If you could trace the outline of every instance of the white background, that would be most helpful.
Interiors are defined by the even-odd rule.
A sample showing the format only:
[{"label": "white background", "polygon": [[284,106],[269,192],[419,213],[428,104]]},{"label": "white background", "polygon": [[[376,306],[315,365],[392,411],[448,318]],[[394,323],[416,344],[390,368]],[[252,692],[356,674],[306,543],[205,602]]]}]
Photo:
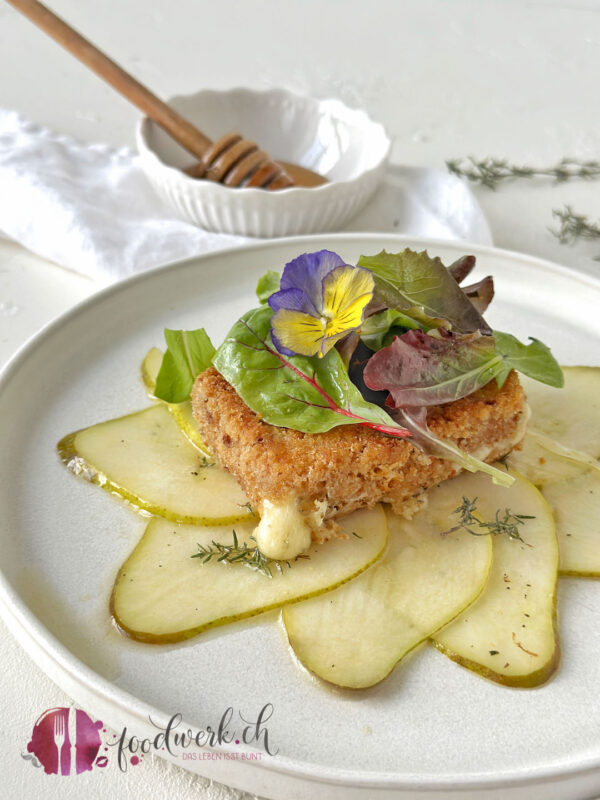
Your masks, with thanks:
[{"label": "white background", "polygon": [[[600,67],[600,3],[592,0],[517,2],[494,0],[372,0],[368,3],[351,0],[255,0],[210,2],[202,0],[53,0],[51,7],[163,97],[207,87],[282,86],[314,96],[337,96],[352,106],[362,106],[385,125],[393,139],[392,162],[444,168],[444,160],[468,155],[505,157],[518,163],[550,164],[565,156],[600,160],[600,114],[598,98]],[[31,663],[2,625],[0,629],[0,770],[6,797],[171,797],[226,798],[240,796],[224,788],[212,787],[158,759],[148,759],[123,777],[112,767],[70,780],[45,776],[22,759],[34,721],[45,708],[68,704],[68,699]],[[4,3],[0,7],[0,107],[15,108],[34,121],[86,140],[133,146],[133,128],[138,112]],[[569,203],[579,212],[600,221],[599,182],[559,184],[543,181],[507,185],[494,192],[476,189],[497,245],[541,256],[600,275],[600,241],[564,247],[551,234],[552,210]],[[0,242],[0,363],[45,322],[95,289],[92,282],[28,255],[16,245]]]}]

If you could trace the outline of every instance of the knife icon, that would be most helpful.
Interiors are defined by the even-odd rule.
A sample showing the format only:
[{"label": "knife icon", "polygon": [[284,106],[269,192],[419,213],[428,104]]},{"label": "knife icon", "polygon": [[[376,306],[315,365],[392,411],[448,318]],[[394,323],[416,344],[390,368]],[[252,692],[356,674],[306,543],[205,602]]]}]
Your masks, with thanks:
[{"label": "knife icon", "polygon": [[68,727],[69,749],[69,774],[76,774],[76,761],[77,729],[77,718],[76,716],[77,712],[75,708],[71,707],[68,714]]}]

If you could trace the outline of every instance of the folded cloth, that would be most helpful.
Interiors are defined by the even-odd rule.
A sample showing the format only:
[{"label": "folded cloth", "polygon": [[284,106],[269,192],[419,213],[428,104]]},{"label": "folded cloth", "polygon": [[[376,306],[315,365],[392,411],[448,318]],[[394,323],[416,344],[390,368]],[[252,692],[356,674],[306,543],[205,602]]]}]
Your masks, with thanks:
[{"label": "folded cloth", "polygon": [[[104,283],[109,283],[136,272],[187,257],[248,242],[249,238],[208,232],[180,219],[155,193],[143,173],[138,155],[126,148],[114,149],[104,145],[87,145],[38,126],[22,118],[17,112],[0,109],[0,231],[38,255]],[[349,230],[397,232],[423,237],[467,240],[485,244],[491,244],[489,228],[480,207],[467,186],[454,176],[435,170],[395,166],[390,169],[386,180],[374,199],[345,229]]]}]

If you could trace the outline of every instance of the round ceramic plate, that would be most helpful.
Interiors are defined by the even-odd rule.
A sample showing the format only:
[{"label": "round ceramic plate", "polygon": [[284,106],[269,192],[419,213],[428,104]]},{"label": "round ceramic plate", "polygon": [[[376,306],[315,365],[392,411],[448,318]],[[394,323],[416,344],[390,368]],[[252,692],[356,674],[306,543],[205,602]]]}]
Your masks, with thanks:
[{"label": "round ceramic plate", "polygon": [[214,630],[180,645],[154,646],[127,641],[111,625],[107,603],[116,571],[142,535],[145,520],[118,500],[69,474],[56,456],[56,442],[70,431],[147,406],[139,375],[140,360],[151,346],[162,346],[162,328],[205,328],[218,343],[236,318],[254,303],[255,279],[267,269],[279,269],[298,253],[329,247],[351,262],[363,253],[423,246],[449,263],[467,251],[478,256],[477,275],[494,274],[497,295],[487,315],[493,327],[544,340],[564,364],[600,364],[600,282],[543,261],[493,249],[388,236],[354,234],[282,240],[201,257],[142,275],[97,294],[49,326],[26,346],[5,369],[0,384],[1,607],[9,627],[40,666],[79,703],[112,727],[154,737],[172,715],[183,715],[178,730],[216,728],[226,709],[232,708],[231,728],[241,732],[245,720],[254,722],[265,704],[273,706],[266,727],[272,756],[264,752],[264,739],[250,746],[231,744],[213,748],[211,759],[185,757],[181,748],[161,753],[185,767],[255,793],[274,797],[327,798],[452,797],[579,798],[595,796],[600,785],[600,626],[600,581],[565,579],[560,581],[559,616],[563,656],[560,670],[548,684],[532,691],[503,688],[460,667],[426,645],[420,648],[376,688],[353,693],[324,686],[301,669],[290,654],[276,612]]}]

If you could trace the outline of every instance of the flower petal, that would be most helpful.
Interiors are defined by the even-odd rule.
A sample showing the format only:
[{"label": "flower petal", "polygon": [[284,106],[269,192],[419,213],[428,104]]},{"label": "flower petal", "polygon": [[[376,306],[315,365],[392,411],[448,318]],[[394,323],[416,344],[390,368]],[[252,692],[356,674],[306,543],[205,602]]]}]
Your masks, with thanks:
[{"label": "flower petal", "polygon": [[283,345],[278,338],[273,330],[271,329],[270,335],[276,350],[281,354],[290,357],[296,355],[296,353]]},{"label": "flower petal", "polygon": [[337,267],[343,266],[344,262],[338,254],[328,250],[323,250],[312,253],[305,253],[286,264],[282,276],[280,286],[281,290],[294,288],[302,290],[313,306],[312,313],[319,317],[322,309],[323,297],[322,282],[326,275]]},{"label": "flower petal", "polygon": [[316,313],[312,304],[302,290],[297,288],[288,288],[276,292],[269,296],[268,303],[272,310],[276,312],[284,309],[300,311],[314,316]]},{"label": "flower petal", "polygon": [[348,332],[361,326],[364,309],[372,299],[374,287],[374,279],[371,271],[345,265],[332,270],[323,280],[323,313],[328,321],[325,333],[328,337],[335,336],[344,331]]},{"label": "flower petal", "polygon": [[272,338],[277,348],[282,352],[280,346],[291,353],[308,356],[313,356],[320,352],[322,342],[324,334],[324,325],[319,318],[295,310],[281,309],[272,317],[271,324]]}]

